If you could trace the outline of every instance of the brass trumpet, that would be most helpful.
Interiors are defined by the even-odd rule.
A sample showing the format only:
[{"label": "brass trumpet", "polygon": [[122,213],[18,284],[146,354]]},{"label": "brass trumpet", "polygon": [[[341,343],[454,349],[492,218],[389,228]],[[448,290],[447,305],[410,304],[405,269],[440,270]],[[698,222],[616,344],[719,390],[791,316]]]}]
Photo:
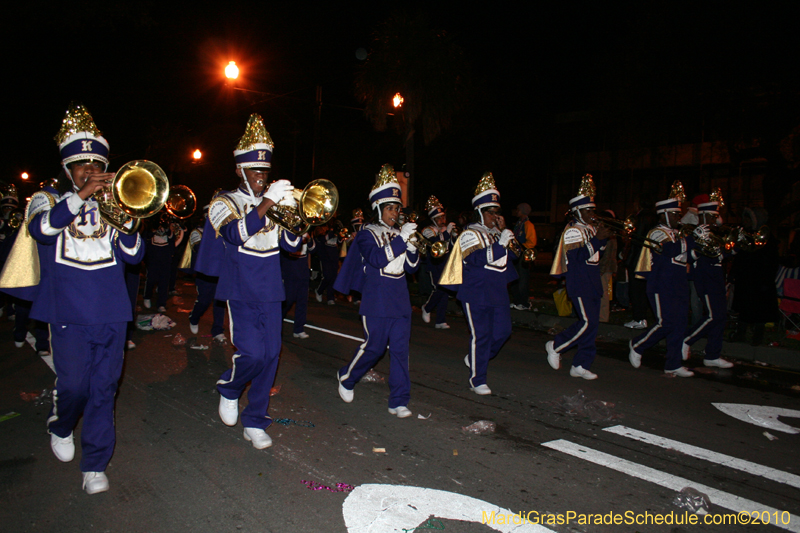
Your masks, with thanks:
[{"label": "brass trumpet", "polygon": [[288,231],[298,236],[308,232],[309,228],[327,223],[333,216],[338,206],[339,198],[338,191],[335,185],[328,180],[318,179],[311,182],[302,190],[294,189],[292,196],[297,203],[297,207],[280,204],[273,205],[267,212],[267,216],[276,223]]},{"label": "brass trumpet", "polygon": [[338,231],[338,238],[343,241],[350,239],[352,235],[352,233],[349,228],[343,227]]},{"label": "brass trumpet", "polygon": [[[422,255],[427,255],[430,248],[431,257],[436,258],[443,257],[447,252],[447,247],[445,243],[441,241],[432,242],[426,238],[419,232],[416,231],[410,237],[409,242],[417,248],[418,252]],[[398,227],[402,227],[405,223],[416,223],[418,216],[417,212],[412,212],[407,215],[401,213],[398,219]]]},{"label": "brass trumpet", "polygon": [[[98,204],[98,208],[102,219],[109,225],[121,232],[129,235],[135,233],[140,225],[141,219],[149,217],[158,212],[166,203],[169,190],[169,180],[164,171],[155,163],[145,160],[135,160],[127,163],[120,168],[107,186],[102,188],[93,195]],[[135,221],[130,229],[124,227],[131,219]]]},{"label": "brass trumpet", "polygon": [[24,216],[23,212],[19,210],[16,210],[11,213],[7,223],[10,228],[15,229],[19,228],[24,220]]},{"label": "brass trumpet", "polygon": [[523,247],[521,243],[515,238],[512,238],[508,243],[506,247],[507,249],[519,257],[522,261],[526,263],[530,263],[534,262],[537,256],[536,249]]}]

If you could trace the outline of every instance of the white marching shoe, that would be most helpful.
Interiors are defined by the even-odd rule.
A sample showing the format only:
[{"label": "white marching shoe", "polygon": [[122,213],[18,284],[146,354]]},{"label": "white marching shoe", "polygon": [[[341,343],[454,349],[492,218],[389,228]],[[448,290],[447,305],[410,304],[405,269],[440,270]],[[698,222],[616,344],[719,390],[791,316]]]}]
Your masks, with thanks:
[{"label": "white marching shoe", "polygon": [[83,472],[83,488],[89,495],[107,491],[109,490],[109,481],[104,472]]},{"label": "white marching shoe", "polygon": [[51,448],[56,458],[63,462],[69,462],[74,459],[75,449],[73,437],[73,433],[64,438],[59,437],[56,435],[51,433]]},{"label": "white marching shoe", "polygon": [[421,310],[422,314],[422,318],[423,322],[428,323],[430,323],[430,313],[425,310],[424,305]]},{"label": "white marching shoe", "polygon": [[219,410],[219,415],[224,424],[230,426],[234,426],[238,423],[239,409],[239,403],[238,399],[228,399],[220,394]]},{"label": "white marching shoe", "polygon": [[647,327],[647,319],[643,319],[639,321],[632,320],[624,324],[624,327],[631,329],[646,329]]},{"label": "white marching shoe", "polygon": [[198,334],[199,328],[199,324],[193,324],[189,323],[189,328],[191,333],[194,334]]},{"label": "white marching shoe", "polygon": [[483,384],[476,387],[471,387],[470,390],[479,395],[491,395],[492,393],[491,389],[485,384]]},{"label": "white marching shoe", "polygon": [[342,385],[338,372],[338,370],[336,374],[338,385],[338,393],[342,400],[346,403],[351,403],[354,398],[354,391],[347,389]]},{"label": "white marching shoe", "polygon": [[582,368],[582,366],[572,366],[570,370],[570,376],[574,377],[578,377],[582,378],[586,380],[592,380],[597,379],[598,375],[594,373],[587,369]]},{"label": "white marching shoe", "polygon": [[683,342],[681,352],[683,361],[687,361],[691,355],[691,351],[690,346]]},{"label": "white marching shoe", "polygon": [[723,369],[731,368],[734,366],[733,363],[721,358],[710,360],[704,360],[704,366],[709,367],[715,367]]},{"label": "white marching shoe", "polygon": [[450,329],[450,326],[446,323],[443,323],[439,324],[435,324],[435,329]]},{"label": "white marching shoe", "polygon": [[686,378],[694,376],[694,372],[684,367],[679,367],[678,369],[672,370],[665,370],[665,374],[672,374],[677,376]]},{"label": "white marching shoe", "polygon": [[406,418],[412,416],[412,412],[405,406],[399,406],[395,408],[388,408],[388,412],[393,415],[397,416],[397,418]]},{"label": "white marching shoe", "polygon": [[305,332],[301,332],[297,333],[293,333],[293,337],[296,338],[305,339],[309,338],[309,335]]},{"label": "white marching shoe", "polygon": [[641,361],[642,355],[637,352],[634,349],[632,345],[632,340],[629,344],[629,360],[631,364],[634,368],[639,368],[641,365]]},{"label": "white marching shoe", "polygon": [[464,359],[464,362],[467,367],[467,368],[471,368],[470,360],[469,356],[471,355],[467,354]]},{"label": "white marching shoe", "polygon": [[252,443],[253,447],[260,450],[270,447],[272,444],[272,439],[263,429],[257,428],[244,428],[243,435],[245,440]]},{"label": "white marching shoe", "polygon": [[145,308],[150,309],[151,307],[151,300],[149,299],[143,299],[143,304]]},{"label": "white marching shoe", "polygon": [[554,350],[554,341],[548,341],[545,346],[547,354],[547,360],[549,364],[552,368],[556,370],[560,369],[560,365],[561,357],[559,353]]}]

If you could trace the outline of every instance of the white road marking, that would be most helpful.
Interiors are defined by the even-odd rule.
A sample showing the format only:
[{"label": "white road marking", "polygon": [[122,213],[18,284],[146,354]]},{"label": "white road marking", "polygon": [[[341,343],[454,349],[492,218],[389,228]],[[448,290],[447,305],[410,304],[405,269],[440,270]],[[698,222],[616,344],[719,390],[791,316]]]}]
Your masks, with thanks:
[{"label": "white road marking", "polygon": [[781,422],[777,418],[780,416],[794,418],[800,418],[800,411],[796,410],[769,406],[750,405],[746,404],[720,403],[712,403],[712,405],[724,413],[739,420],[759,426],[787,433],[794,434],[800,433],[800,429],[794,427]]},{"label": "white road marking", "polygon": [[[541,444],[544,446],[646,481],[651,482],[677,492],[686,487],[690,486],[701,492],[707,494],[712,504],[736,512],[759,513],[766,511],[771,514],[776,512],[779,517],[783,511],[683,478],[660,471],[564,440],[560,439]],[[775,525],[789,531],[800,532],[800,517],[790,514],[787,524],[779,523]]]},{"label": "white road marking", "polygon": [[[304,327],[311,329],[320,331],[345,338],[357,341],[363,343],[365,339],[352,336],[346,334],[323,328],[307,324],[306,323]],[[284,322],[293,323],[295,322],[289,319],[283,318]]]},{"label": "white road marking", "polygon": [[650,444],[666,449],[672,449],[690,456],[744,472],[789,485],[800,489],[800,476],[716,452],[644,432],[623,426],[604,427],[605,431]]},{"label": "white road marking", "polygon": [[374,533],[401,532],[421,525],[430,517],[476,523],[483,523],[493,530],[508,533],[553,533],[551,529],[537,524],[529,523],[507,524],[485,521],[484,516],[514,515],[518,514],[485,501],[451,492],[420,487],[380,484],[365,484],[357,487],[348,495],[343,504],[342,510],[348,533]]}]

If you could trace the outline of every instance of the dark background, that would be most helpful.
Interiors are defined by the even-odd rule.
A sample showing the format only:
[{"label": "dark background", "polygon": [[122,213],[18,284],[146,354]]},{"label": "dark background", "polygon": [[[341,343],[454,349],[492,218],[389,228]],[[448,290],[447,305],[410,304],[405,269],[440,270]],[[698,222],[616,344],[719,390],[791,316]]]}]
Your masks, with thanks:
[{"label": "dark background", "polygon": [[[363,205],[380,164],[388,162],[400,169],[406,160],[402,137],[392,128],[376,133],[352,91],[358,48],[370,49],[372,30],[396,10],[389,2],[106,2],[87,0],[50,6],[42,2],[19,2],[6,9],[4,39],[7,127],[0,179],[19,183],[19,173],[29,171],[35,184],[58,173],[60,160],[53,138],[71,99],[86,104],[112,148],[112,171],[131,159],[149,158],[164,166],[173,182],[188,184],[205,204],[214,188],[235,186],[232,151],[251,112],[261,113],[274,140],[273,177],[291,179],[300,188],[311,179],[316,87],[321,86],[323,104],[315,160],[315,177],[328,177],[339,186],[344,210]],[[417,135],[415,154],[415,202],[419,209],[429,194],[436,194],[450,210],[466,210],[481,173],[492,170],[507,209],[525,200],[538,212],[550,209],[554,153],[608,148],[720,139],[733,143],[764,138],[759,147],[773,147],[800,123],[800,93],[798,89],[797,3],[702,2],[688,7],[650,2],[639,6],[599,4],[485,3],[473,9],[462,3],[403,2],[406,13],[426,12],[432,27],[446,31],[466,53],[471,89],[466,104],[448,129],[427,146]],[[570,144],[553,131],[568,116],[593,116],[570,130]],[[226,84],[221,70],[234,59],[243,72],[237,90]],[[797,180],[797,167],[789,168],[781,179],[790,184]],[[189,156],[196,147],[204,152],[202,163],[193,165]],[[603,135],[585,134],[601,123]]]}]

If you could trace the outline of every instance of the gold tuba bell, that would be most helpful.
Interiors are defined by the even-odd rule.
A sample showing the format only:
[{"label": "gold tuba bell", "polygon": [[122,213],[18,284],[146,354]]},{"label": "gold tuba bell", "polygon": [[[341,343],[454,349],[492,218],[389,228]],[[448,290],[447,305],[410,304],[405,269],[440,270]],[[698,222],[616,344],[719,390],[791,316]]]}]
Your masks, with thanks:
[{"label": "gold tuba bell", "polygon": [[[142,218],[150,217],[159,211],[166,202],[169,190],[169,181],[164,171],[155,163],[145,160],[135,160],[127,163],[118,170],[110,184],[94,194],[94,198],[98,203],[101,217],[105,222],[119,231],[130,235],[137,231]],[[130,229],[125,227],[131,220],[135,221]]]},{"label": "gold tuba bell", "polygon": [[303,190],[295,189],[292,194],[297,203],[297,207],[279,204],[272,206],[267,212],[267,216],[277,224],[295,235],[301,235],[307,232],[311,226],[316,226],[324,224],[332,218],[338,207],[339,197],[337,188],[330,180],[318,179],[309,183]]}]

